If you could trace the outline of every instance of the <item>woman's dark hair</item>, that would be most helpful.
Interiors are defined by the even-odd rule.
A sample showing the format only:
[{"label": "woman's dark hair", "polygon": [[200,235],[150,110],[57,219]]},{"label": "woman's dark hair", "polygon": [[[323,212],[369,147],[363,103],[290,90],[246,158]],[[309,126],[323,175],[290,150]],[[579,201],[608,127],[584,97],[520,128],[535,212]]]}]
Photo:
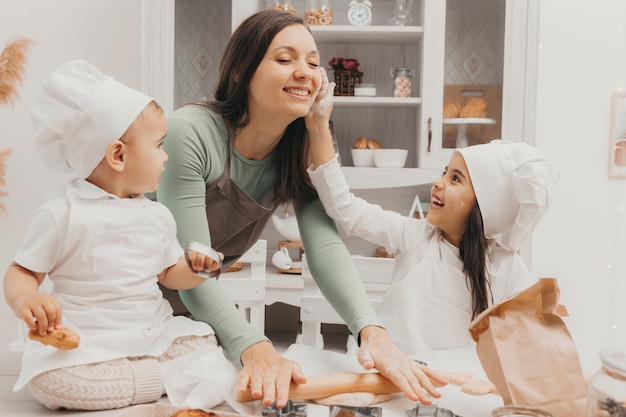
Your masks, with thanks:
[{"label": "woman's dark hair", "polygon": [[490,299],[493,303],[493,296],[491,292],[491,285],[486,273],[487,240],[484,234],[484,230],[482,216],[478,203],[476,203],[469,215],[467,226],[459,244],[460,256],[463,262],[463,271],[466,276],[466,284],[471,293],[472,299],[472,319],[488,307]]},{"label": "woman's dark hair", "polygon": [[[202,104],[221,114],[225,119],[232,141],[239,130],[249,123],[250,115],[248,111],[249,94],[248,90],[251,79],[265,55],[275,36],[285,28],[291,25],[301,25],[307,28],[302,19],[287,12],[272,10],[263,10],[252,15],[242,22],[229,39],[221,59],[219,77],[214,100]],[[305,158],[308,146],[308,136],[303,116],[291,122],[276,148],[278,177],[275,193],[276,203],[292,202],[297,206],[317,196],[316,192],[309,180],[306,170]]]}]

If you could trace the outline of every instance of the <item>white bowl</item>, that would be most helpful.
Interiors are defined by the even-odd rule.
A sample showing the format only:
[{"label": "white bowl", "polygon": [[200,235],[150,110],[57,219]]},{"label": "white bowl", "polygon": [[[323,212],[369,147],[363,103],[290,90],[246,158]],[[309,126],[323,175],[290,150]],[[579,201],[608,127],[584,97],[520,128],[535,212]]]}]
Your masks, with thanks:
[{"label": "white bowl", "polygon": [[400,168],[404,167],[408,153],[408,149],[376,149],[374,152],[374,162],[376,167],[387,168]]},{"label": "white bowl", "polygon": [[281,236],[288,241],[295,242],[301,242],[301,238],[296,217],[288,213],[283,216],[280,216],[277,214],[272,215],[272,221],[275,227]]},{"label": "white bowl", "polygon": [[374,149],[351,149],[353,164],[356,167],[374,167]]}]

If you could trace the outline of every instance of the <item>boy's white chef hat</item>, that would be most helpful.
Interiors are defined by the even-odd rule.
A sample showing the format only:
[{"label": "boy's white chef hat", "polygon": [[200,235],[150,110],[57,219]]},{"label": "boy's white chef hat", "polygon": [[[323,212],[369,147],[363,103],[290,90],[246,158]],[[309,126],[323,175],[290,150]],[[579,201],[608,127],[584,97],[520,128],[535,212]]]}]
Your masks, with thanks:
[{"label": "boy's white chef hat", "polygon": [[66,62],[52,72],[49,79],[42,81],[31,106],[30,111],[35,130],[35,143],[39,153],[48,168],[62,172],[75,172],[79,177],[87,178],[104,157],[108,144],[119,139],[136,118],[153,99],[116,81],[111,77],[102,73],[95,67],[86,61],[78,59]]},{"label": "boy's white chef hat", "polygon": [[542,152],[525,143],[517,143],[501,140],[494,140],[489,143],[458,149],[466,163],[482,215],[485,234],[488,238],[494,238],[503,247],[515,251],[519,250],[523,242],[531,233],[551,203],[553,189],[559,177],[556,167]]}]

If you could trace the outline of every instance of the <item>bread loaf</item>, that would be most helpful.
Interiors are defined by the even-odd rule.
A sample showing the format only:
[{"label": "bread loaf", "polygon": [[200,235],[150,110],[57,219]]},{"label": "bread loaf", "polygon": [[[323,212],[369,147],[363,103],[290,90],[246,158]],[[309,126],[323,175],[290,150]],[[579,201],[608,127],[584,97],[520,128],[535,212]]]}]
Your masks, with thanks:
[{"label": "bread loaf", "polygon": [[65,327],[61,327],[48,332],[43,336],[39,334],[38,330],[31,329],[28,334],[28,337],[45,345],[50,345],[61,350],[68,350],[76,348],[79,346],[80,338],[78,334],[71,330]]}]

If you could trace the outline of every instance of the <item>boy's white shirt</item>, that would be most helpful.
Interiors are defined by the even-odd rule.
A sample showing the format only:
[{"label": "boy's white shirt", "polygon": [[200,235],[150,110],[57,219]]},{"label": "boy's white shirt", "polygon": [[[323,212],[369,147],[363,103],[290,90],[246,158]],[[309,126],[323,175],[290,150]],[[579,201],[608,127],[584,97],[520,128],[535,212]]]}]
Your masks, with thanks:
[{"label": "boy's white shirt", "polygon": [[176,239],[176,226],[172,215],[164,206],[143,197],[120,199],[81,179],[73,179],[66,185],[65,194],[40,207],[14,260],[25,268],[35,271],[50,271],[48,278],[53,284],[52,292],[63,307],[63,325],[76,330],[81,337],[80,346],[75,350],[63,351],[28,340],[25,346],[22,370],[13,390],[19,390],[33,377],[47,370],[132,356],[158,356],[165,352],[175,338],[190,335],[206,335],[214,333],[209,325],[182,317],[174,317],[170,305],[163,297],[158,285],[157,274],[177,262],[183,251]]}]

